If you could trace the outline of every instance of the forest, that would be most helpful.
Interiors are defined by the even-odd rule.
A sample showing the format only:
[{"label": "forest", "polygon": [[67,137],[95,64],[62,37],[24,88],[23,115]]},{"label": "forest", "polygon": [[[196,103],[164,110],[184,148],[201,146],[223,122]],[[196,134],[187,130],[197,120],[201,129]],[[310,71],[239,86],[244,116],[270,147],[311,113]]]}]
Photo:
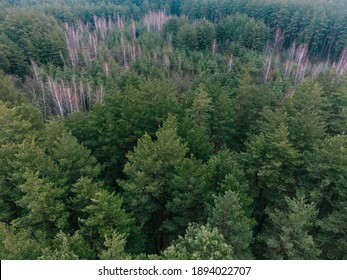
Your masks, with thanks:
[{"label": "forest", "polygon": [[196,0],[1,0],[0,7],[0,259],[91,260],[312,260],[317,259],[340,260],[347,258],[347,3],[343,0]]}]

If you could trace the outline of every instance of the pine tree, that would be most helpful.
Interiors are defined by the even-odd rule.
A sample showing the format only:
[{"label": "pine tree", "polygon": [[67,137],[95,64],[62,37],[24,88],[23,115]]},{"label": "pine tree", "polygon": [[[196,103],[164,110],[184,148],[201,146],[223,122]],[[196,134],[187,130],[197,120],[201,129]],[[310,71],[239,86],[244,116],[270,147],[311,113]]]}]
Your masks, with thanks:
[{"label": "pine tree", "polygon": [[229,260],[233,258],[232,248],[227,244],[225,242],[223,237],[216,228],[211,228],[209,225],[205,226],[200,226],[196,224],[194,225],[192,224],[187,227],[186,233],[184,237],[180,236],[175,242],[162,253],[164,259],[173,260]]},{"label": "pine tree", "polygon": [[235,259],[252,259],[251,246],[253,239],[252,226],[253,228],[254,223],[247,215],[243,208],[244,207],[236,192],[229,190],[222,196],[216,196],[214,200],[214,207],[210,211],[208,221],[211,226],[218,228],[219,232],[224,236],[225,242],[233,248],[233,255]]},{"label": "pine tree", "polygon": [[213,108],[211,122],[211,140],[214,144],[214,150],[217,151],[221,149],[224,145],[231,149],[235,148],[236,131],[235,126],[235,113],[232,99],[228,96],[226,92],[222,90],[218,91],[218,86],[216,91],[215,89],[215,95],[213,99]]},{"label": "pine tree", "polygon": [[128,161],[123,170],[127,176],[127,180],[120,182],[124,191],[125,200],[129,208],[133,211],[138,222],[144,229],[148,238],[152,240],[151,242],[152,249],[158,253],[163,248],[166,238],[162,228],[163,223],[166,218],[165,213],[165,205],[172,194],[172,190],[169,185],[174,177],[174,169],[182,163],[187,152],[187,146],[181,143],[180,139],[177,135],[177,126],[176,119],[171,114],[156,134],[157,141],[153,141],[147,133],[139,141],[133,152],[129,152],[127,156]]},{"label": "pine tree", "polygon": [[295,184],[297,179],[296,174],[301,165],[300,155],[298,152],[288,140],[288,129],[281,121],[277,123],[275,122],[267,127],[265,126],[260,134],[252,138],[250,142],[246,144],[247,150],[241,156],[249,183],[250,189],[255,200],[256,207],[257,211],[263,211],[266,207],[279,207],[284,204],[283,195],[289,195],[293,193],[292,185]]},{"label": "pine tree", "polygon": [[163,228],[166,232],[171,233],[172,238],[177,238],[178,235],[182,235],[190,222],[205,223],[207,219],[207,213],[205,208],[206,201],[210,201],[213,194],[210,183],[211,181],[211,173],[208,166],[195,158],[186,158],[180,165],[176,167],[174,177],[170,183],[170,197],[165,205],[165,209],[167,216],[163,223]]},{"label": "pine tree", "polygon": [[201,20],[203,21],[199,21],[196,27],[197,41],[198,50],[203,51],[211,49],[213,41],[215,38],[215,30],[213,24],[205,20]]},{"label": "pine tree", "polygon": [[[127,239],[136,238],[137,230],[135,226],[134,219],[122,208],[123,200],[120,196],[114,193],[110,193],[105,190],[101,190],[95,194],[90,205],[86,206],[84,210],[86,217],[85,219],[80,219],[81,229],[81,233],[85,240],[91,244],[93,249],[97,252],[100,253],[103,248],[103,245],[105,236],[112,236],[113,232],[119,232],[120,234],[124,234]],[[136,248],[140,244],[140,240],[136,240],[139,244],[133,244]],[[135,248],[130,248],[131,250]]]},{"label": "pine tree", "polygon": [[59,166],[60,172],[63,177],[67,178],[66,185],[70,185],[75,183],[82,177],[97,178],[100,172],[100,166],[95,158],[91,154],[90,150],[89,150],[77,141],[78,140],[67,131],[62,122],[58,121],[52,121],[47,123],[45,128],[41,133],[38,140],[40,146],[44,148],[46,154],[50,156],[57,166]]},{"label": "pine tree", "polygon": [[325,113],[327,118],[326,123],[327,121],[327,133],[332,135],[343,134],[347,134],[347,87],[344,82],[336,91],[330,92],[325,92],[327,107]]},{"label": "pine tree", "polygon": [[39,259],[46,260],[68,260],[89,259],[95,259],[95,254],[80,234],[79,232],[75,232],[72,236],[67,235],[60,231],[54,238],[51,245],[47,247],[42,249],[42,253]]},{"label": "pine tree", "polygon": [[320,217],[322,222],[321,227],[317,234],[317,239],[322,249],[322,257],[329,259],[344,259],[346,256],[346,243],[345,241],[347,232],[346,229],[346,205],[347,193],[346,189],[347,179],[347,137],[344,135],[338,135],[331,138],[327,138],[320,145],[316,145],[313,151],[306,156],[309,185],[313,188],[311,191],[316,199]]},{"label": "pine tree", "polygon": [[37,242],[32,236],[31,231],[25,228],[23,229],[18,229],[12,226],[8,225],[4,223],[0,223],[0,258],[3,260],[32,260],[36,259],[40,256],[42,247],[45,242]]},{"label": "pine tree", "polygon": [[124,252],[125,248],[126,240],[124,236],[124,235],[113,232],[111,236],[110,237],[106,236],[105,239],[104,246],[107,248],[104,250],[99,254],[99,258],[102,260],[123,260],[130,259],[129,255]]},{"label": "pine tree", "polygon": [[326,99],[322,96],[323,93],[322,88],[317,84],[309,80],[308,80],[301,84],[292,98],[287,99],[285,103],[285,108],[287,115],[286,123],[288,127],[289,135],[289,139],[297,150],[302,151],[311,149],[317,143],[321,142],[325,135],[325,120],[323,112],[325,108]]},{"label": "pine tree", "polygon": [[66,230],[68,227],[67,221],[68,217],[68,213],[65,205],[63,201],[64,195],[64,190],[57,187],[52,183],[39,178],[38,173],[26,172],[24,175],[26,182],[18,187],[23,192],[23,196],[16,202],[24,211],[21,216],[13,221],[13,223],[16,227],[24,229],[29,228],[41,235],[47,236],[49,238],[53,236],[61,230]]},{"label": "pine tree", "polygon": [[9,74],[13,74],[17,75],[21,77],[28,73],[29,69],[27,61],[23,51],[20,47],[5,34],[0,31],[0,69],[4,71],[5,73]]},{"label": "pine tree", "polygon": [[0,101],[0,145],[3,145],[7,143],[20,143],[27,137],[32,133],[32,126],[30,122],[26,120],[22,116],[17,113],[17,108],[8,108],[5,103]]},{"label": "pine tree", "polygon": [[213,148],[210,137],[211,137],[211,115],[213,111],[212,100],[202,85],[199,86],[198,93],[194,97],[191,107],[187,109],[185,117],[182,122],[181,135],[186,139],[191,152],[199,159],[207,161],[213,152]]},{"label": "pine tree", "polygon": [[[21,105],[24,103],[29,103],[29,101],[27,97],[26,97],[24,93],[17,89],[12,81],[9,76],[6,76],[0,69],[0,101],[7,103],[7,107],[12,107]],[[34,107],[31,108],[34,110]]]},{"label": "pine tree", "polygon": [[283,211],[277,209],[273,210],[268,208],[267,213],[269,220],[269,224],[261,238],[265,242],[267,247],[264,255],[269,259],[285,259],[289,260],[310,259],[317,259],[320,253],[320,252],[312,235],[312,231],[317,223],[317,217],[318,211],[313,203],[307,203],[304,197],[299,197],[292,199],[286,197],[287,209]]}]

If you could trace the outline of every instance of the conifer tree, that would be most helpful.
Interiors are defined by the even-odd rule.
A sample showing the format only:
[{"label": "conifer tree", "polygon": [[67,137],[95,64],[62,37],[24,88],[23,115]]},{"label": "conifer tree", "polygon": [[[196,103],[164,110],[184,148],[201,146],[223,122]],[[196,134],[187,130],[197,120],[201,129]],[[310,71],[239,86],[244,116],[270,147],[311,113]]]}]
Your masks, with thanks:
[{"label": "conifer tree", "polygon": [[123,260],[130,259],[129,255],[125,253],[126,238],[121,234],[116,233],[118,232],[113,232],[111,236],[107,237],[106,235],[104,244],[105,248],[99,255],[100,260]]},{"label": "conifer tree", "polygon": [[174,116],[169,115],[168,119],[156,133],[157,140],[153,141],[147,133],[139,141],[133,152],[129,152],[127,156],[128,161],[123,170],[127,176],[127,180],[121,182],[124,192],[125,200],[129,208],[133,211],[138,222],[152,241],[153,248],[158,253],[163,249],[165,236],[163,232],[162,225],[166,218],[165,209],[165,205],[172,194],[172,190],[169,185],[174,177],[174,171],[183,161],[187,152],[187,146],[181,143],[180,139],[177,135],[177,124]]},{"label": "conifer tree", "polygon": [[34,238],[33,240],[32,234],[29,229],[24,228],[22,229],[18,229],[15,227],[4,223],[0,223],[0,258],[3,260],[32,260],[36,259],[40,256],[42,247],[46,243],[42,242],[37,242]]},{"label": "conifer tree", "polygon": [[22,215],[13,221],[13,224],[17,227],[23,229],[29,228],[38,234],[50,238],[61,230],[67,230],[68,226],[67,222],[68,214],[66,207],[63,201],[64,197],[64,190],[55,186],[54,184],[38,177],[38,173],[27,172],[23,175],[26,180],[24,184],[17,187],[23,192],[23,196],[16,202],[23,210]]},{"label": "conifer tree", "polygon": [[[86,206],[84,210],[86,217],[85,219],[80,219],[81,229],[81,233],[85,240],[91,244],[93,249],[97,252],[100,253],[103,248],[104,240],[105,236],[111,237],[114,231],[125,235],[126,239],[135,238],[137,233],[134,221],[130,214],[126,213],[124,209],[122,208],[123,200],[120,196],[114,193],[110,193],[105,190],[101,190],[95,194],[90,205]],[[140,244],[140,238],[137,243],[135,246]]]},{"label": "conifer tree", "polygon": [[285,199],[287,206],[287,210],[280,210],[276,209],[272,210],[268,208],[267,212],[269,219],[269,224],[261,238],[267,245],[265,255],[268,259],[282,259],[297,260],[302,259],[307,260],[316,259],[319,257],[320,251],[312,235],[312,231],[317,223],[317,217],[318,211],[313,203],[309,203],[301,196],[291,199],[287,197]]},{"label": "conifer tree", "polygon": [[338,135],[331,138],[327,138],[320,145],[316,145],[314,151],[306,155],[309,184],[311,187],[315,186],[311,191],[316,199],[320,217],[322,221],[320,229],[317,234],[317,239],[322,249],[322,257],[330,259],[344,259],[346,255],[346,243],[345,241],[347,232],[346,229],[346,205],[347,193],[346,188],[347,176],[347,137],[344,135]]},{"label": "conifer tree", "polygon": [[295,148],[302,152],[302,151],[311,149],[315,144],[321,142],[325,135],[325,120],[323,111],[325,110],[326,102],[325,98],[323,96],[322,88],[317,84],[309,80],[308,80],[301,84],[292,98],[288,98],[285,103],[287,115],[286,123],[288,127],[289,135],[289,139],[293,144]]},{"label": "conifer tree", "polygon": [[222,196],[216,196],[214,200],[214,207],[210,211],[208,221],[211,226],[218,228],[219,232],[224,236],[225,242],[233,248],[233,255],[235,259],[252,259],[253,257],[251,251],[251,244],[253,240],[252,235],[252,229],[254,222],[248,217],[246,212],[244,211],[242,203],[237,193],[233,191],[229,190]]},{"label": "conifer tree", "polygon": [[267,207],[280,207],[284,204],[283,196],[292,194],[293,190],[291,186],[295,183],[297,179],[296,174],[301,162],[299,153],[288,140],[288,129],[282,122],[276,123],[262,129],[265,131],[254,137],[247,145],[247,151],[241,156],[249,183],[250,189],[255,199],[256,209],[259,207],[263,210]]},{"label": "conifer tree", "polygon": [[211,228],[209,225],[205,226],[200,226],[196,224],[192,224],[187,227],[186,233],[184,237],[180,236],[178,240],[174,241],[172,245],[165,250],[162,255],[164,259],[175,260],[229,260],[233,258],[232,248],[227,244],[225,242],[223,237],[216,228]]},{"label": "conifer tree", "polygon": [[75,232],[72,236],[70,236],[60,231],[54,238],[51,245],[47,247],[42,249],[41,255],[38,259],[47,260],[70,260],[95,259],[95,254],[80,234],[79,232]]}]

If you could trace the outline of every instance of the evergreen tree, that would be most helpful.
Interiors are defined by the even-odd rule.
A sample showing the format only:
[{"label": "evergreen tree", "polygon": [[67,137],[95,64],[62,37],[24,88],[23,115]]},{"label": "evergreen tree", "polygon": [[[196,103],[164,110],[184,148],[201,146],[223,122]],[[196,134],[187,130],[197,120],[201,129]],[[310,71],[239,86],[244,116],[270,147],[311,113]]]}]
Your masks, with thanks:
[{"label": "evergreen tree", "polygon": [[71,236],[67,235],[62,232],[58,232],[52,241],[52,245],[43,249],[42,254],[38,259],[49,260],[68,260],[89,259],[95,259],[95,254],[84,240],[82,236],[77,232]]},{"label": "evergreen tree", "polygon": [[105,97],[105,104],[95,106],[91,112],[86,116],[80,115],[70,119],[70,123],[69,127],[74,135],[89,149],[101,165],[101,176],[111,185],[116,185],[116,179],[124,177],[122,170],[126,161],[126,153],[134,148],[138,139],[146,132],[152,136],[160,125],[166,120],[168,113],[173,113],[177,111],[177,102],[174,89],[164,81],[151,80],[145,81],[137,76],[129,74],[124,74],[125,78],[132,81],[124,81],[124,93],[112,88],[109,96]]},{"label": "evergreen tree", "polygon": [[232,99],[230,98],[224,90],[218,91],[218,87],[215,91],[213,99],[213,108],[211,122],[211,140],[214,144],[214,150],[217,151],[221,149],[224,145],[231,149],[235,149],[236,144],[235,142],[236,138],[235,119],[235,113]]},{"label": "evergreen tree", "polygon": [[200,161],[193,158],[187,158],[176,168],[174,177],[170,183],[170,198],[165,205],[165,209],[167,213],[167,217],[163,223],[163,229],[167,232],[171,233],[172,238],[177,238],[177,235],[182,235],[190,222],[205,223],[207,218],[207,213],[205,208],[206,201],[210,201],[213,193],[210,185],[211,177],[211,173],[208,166]]},{"label": "evergreen tree", "polygon": [[263,132],[256,136],[246,145],[247,151],[241,156],[252,193],[256,203],[260,209],[266,209],[263,207],[281,207],[284,201],[283,199],[284,195],[289,195],[293,193],[292,185],[295,184],[297,179],[296,174],[301,165],[300,155],[298,152],[288,140],[288,128],[280,121],[277,123],[275,122],[267,127],[263,127]]},{"label": "evergreen tree", "polygon": [[319,85],[309,80],[308,80],[299,86],[298,90],[295,92],[293,97],[286,100],[285,105],[287,114],[288,114],[286,122],[289,132],[289,138],[295,148],[302,152],[302,151],[311,149],[315,144],[321,142],[325,136],[325,123],[323,110],[325,110],[325,98],[321,95],[323,94],[322,89]]},{"label": "evergreen tree", "polygon": [[186,139],[190,150],[197,158],[207,161],[213,152],[213,148],[210,137],[211,137],[211,115],[213,111],[212,100],[202,85],[198,88],[198,92],[195,96],[192,103],[191,107],[186,110],[186,115],[182,122],[182,127],[181,129],[183,137]]},{"label": "evergreen tree", "polygon": [[23,192],[23,196],[16,202],[24,211],[21,216],[13,221],[13,223],[16,227],[24,229],[31,228],[34,232],[36,231],[40,235],[46,236],[49,238],[55,235],[59,230],[66,230],[68,226],[67,223],[68,213],[63,201],[64,190],[56,187],[51,183],[39,178],[38,175],[28,171],[24,176],[26,180],[25,183],[19,186],[20,190]]},{"label": "evergreen tree", "polygon": [[45,147],[45,151],[59,167],[61,175],[67,179],[66,184],[69,185],[75,183],[82,177],[97,178],[100,172],[100,167],[95,158],[92,156],[90,151],[85,147],[77,142],[77,139],[68,132],[61,121],[52,121],[47,123],[45,128],[40,135],[38,140],[40,146]]},{"label": "evergreen tree", "polygon": [[197,40],[197,44],[198,50],[203,51],[212,49],[212,45],[215,38],[215,32],[213,24],[205,20],[201,20],[203,21],[199,21],[196,27]]},{"label": "evergreen tree", "polygon": [[347,194],[346,190],[347,158],[347,137],[344,135],[338,135],[331,138],[328,138],[323,142],[315,147],[314,151],[307,155],[307,167],[310,181],[311,191],[316,199],[320,211],[319,215],[321,219],[321,228],[317,234],[317,239],[322,249],[322,254],[323,258],[332,259],[345,259],[346,243],[345,241],[347,232],[345,227],[346,223],[346,200]]},{"label": "evergreen tree", "polygon": [[14,52],[10,58],[14,63],[11,67],[15,73],[22,74],[27,74],[28,67],[23,67],[21,62],[18,61],[24,58],[24,61],[28,64],[30,58],[40,63],[46,64],[51,63],[59,66],[63,66],[62,56],[64,56],[66,51],[64,39],[64,35],[61,29],[58,25],[55,19],[49,17],[39,12],[27,11],[19,9],[12,9],[9,10],[3,25],[3,32],[15,45],[12,51]]},{"label": "evergreen tree", "polygon": [[336,204],[335,208],[331,214],[321,220],[321,228],[320,232],[317,237],[317,243],[319,244],[322,251],[322,258],[326,259],[335,260],[345,260],[347,257],[346,251],[347,245],[346,239],[347,233],[346,227],[347,217],[347,207],[345,201],[340,201]]},{"label": "evergreen tree", "polygon": [[200,226],[196,224],[194,225],[192,224],[187,227],[186,233],[184,237],[180,236],[178,240],[177,240],[169,247],[162,254],[164,259],[175,260],[229,260],[233,258],[232,248],[227,244],[225,242],[223,237],[216,228],[212,228],[209,226]]},{"label": "evergreen tree", "polygon": [[24,173],[28,170],[32,170],[34,172],[40,170],[42,174],[47,175],[46,170],[58,182],[58,177],[54,177],[57,173],[56,166],[44,156],[40,149],[38,149],[33,142],[25,141],[21,144],[5,144],[0,147],[0,161],[1,165],[0,172],[0,203],[3,210],[0,216],[2,222],[6,222],[8,223],[15,218],[19,217],[21,215],[21,211],[16,203],[21,198],[22,194],[21,190],[18,187],[26,181]]},{"label": "evergreen tree", "polygon": [[233,248],[233,255],[235,259],[252,259],[253,257],[251,251],[253,221],[249,218],[243,208],[242,202],[236,192],[229,190],[222,196],[216,196],[214,200],[214,207],[210,211],[208,221],[211,226],[218,228],[219,232],[224,236],[225,242]]},{"label": "evergreen tree", "polygon": [[239,86],[236,91],[236,95],[234,98],[234,110],[236,114],[235,121],[236,121],[235,128],[237,133],[237,137],[236,139],[239,150],[243,149],[248,136],[252,131],[252,127],[262,111],[266,106],[273,106],[277,100],[276,92],[270,89],[265,85],[257,85],[249,70],[247,68],[241,75],[238,80]]},{"label": "evergreen tree", "polygon": [[0,67],[5,73],[10,74],[15,74],[21,77],[28,73],[29,68],[23,50],[5,34],[0,30]]},{"label": "evergreen tree", "polygon": [[[0,101],[7,103],[7,106],[12,108],[13,106],[17,106],[22,104],[25,103],[29,103],[29,101],[26,97],[23,92],[19,91],[15,86],[13,82],[10,78],[10,77],[5,75],[3,71],[0,70]],[[31,108],[34,110],[34,107]]]},{"label": "evergreen tree", "polygon": [[32,260],[37,259],[40,255],[43,244],[42,240],[41,243],[36,241],[31,234],[30,230],[26,229],[18,229],[12,226],[7,225],[4,223],[0,223],[0,258],[3,260]]},{"label": "evergreen tree", "polygon": [[327,118],[326,123],[327,121],[327,132],[332,135],[341,134],[346,134],[347,130],[347,89],[346,84],[346,80],[336,91],[330,92],[325,92],[327,107],[324,113]]},{"label": "evergreen tree", "polygon": [[196,32],[191,26],[185,25],[179,29],[179,30],[177,34],[177,47],[187,51],[188,50],[193,51],[198,49],[197,33]]},{"label": "evergreen tree", "polygon": [[156,133],[157,140],[153,141],[147,133],[139,141],[133,152],[129,152],[127,156],[128,161],[123,170],[127,176],[127,180],[121,182],[124,192],[125,200],[129,208],[133,211],[138,222],[146,233],[152,247],[157,253],[165,246],[165,235],[162,228],[163,223],[167,217],[165,213],[165,206],[173,191],[170,187],[170,183],[174,177],[174,169],[182,163],[187,152],[186,145],[182,144],[177,134],[177,128],[176,119],[170,114],[168,119]]},{"label": "evergreen tree", "polygon": [[99,256],[100,260],[121,260],[130,259],[129,255],[124,252],[125,248],[126,240],[124,237],[124,235],[113,232],[111,236],[109,237],[106,236],[105,239],[104,246],[107,248],[101,252]]},{"label": "evergreen tree", "polygon": [[[105,236],[112,236],[113,232],[118,232],[125,235],[127,239],[136,238],[137,231],[135,226],[134,219],[122,208],[123,200],[119,195],[102,190],[97,192],[92,199],[92,203],[85,207],[84,211],[87,217],[84,219],[80,219],[81,227],[81,233],[85,240],[91,244],[94,250],[99,253],[104,248],[103,245]],[[134,248],[128,248],[133,251],[136,246],[141,246],[140,239],[136,240],[137,244],[133,244]]]},{"label": "evergreen tree", "polygon": [[265,255],[268,259],[288,259],[292,260],[305,259],[315,259],[319,257],[320,252],[312,235],[312,231],[317,223],[317,217],[318,211],[313,203],[307,203],[303,197],[299,197],[292,199],[286,197],[287,209],[283,211],[277,209],[273,210],[268,209],[267,212],[270,223],[261,238],[267,245]]},{"label": "evergreen tree", "polygon": [[68,199],[66,203],[69,208],[69,212],[71,213],[70,218],[70,227],[77,229],[79,228],[78,220],[87,218],[87,215],[84,210],[88,206],[92,204],[92,201],[96,194],[102,190],[105,189],[104,185],[100,182],[93,182],[90,178],[86,177],[81,177],[71,188]]},{"label": "evergreen tree", "polygon": [[0,144],[3,145],[7,143],[21,143],[28,135],[32,133],[32,126],[30,122],[26,120],[22,116],[17,113],[17,108],[8,108],[5,103],[0,101]]}]

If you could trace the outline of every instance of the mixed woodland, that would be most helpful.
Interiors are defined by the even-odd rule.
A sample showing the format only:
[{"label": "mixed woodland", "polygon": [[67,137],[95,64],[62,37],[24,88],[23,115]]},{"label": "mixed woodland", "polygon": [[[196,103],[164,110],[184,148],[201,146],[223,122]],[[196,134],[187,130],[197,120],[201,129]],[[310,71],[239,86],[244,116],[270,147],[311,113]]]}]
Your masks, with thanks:
[{"label": "mixed woodland", "polygon": [[94,0],[2,0],[0,4],[0,259],[169,259],[347,259],[347,3],[342,0]]}]

